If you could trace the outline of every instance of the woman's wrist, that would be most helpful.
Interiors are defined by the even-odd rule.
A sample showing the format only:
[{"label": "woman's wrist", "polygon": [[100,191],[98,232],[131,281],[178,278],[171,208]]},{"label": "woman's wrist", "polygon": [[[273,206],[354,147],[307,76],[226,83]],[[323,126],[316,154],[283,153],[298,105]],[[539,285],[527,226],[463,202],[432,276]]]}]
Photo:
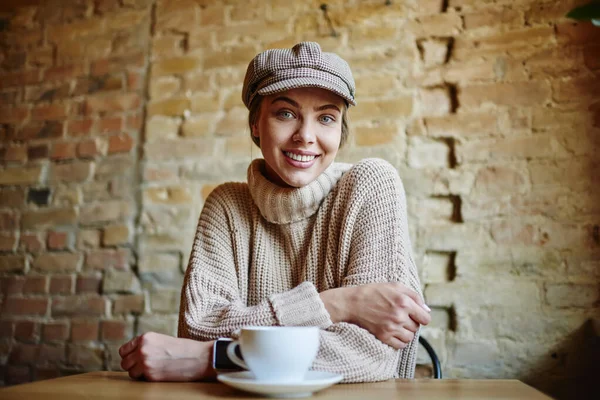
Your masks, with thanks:
[{"label": "woman's wrist", "polygon": [[328,312],[333,323],[344,322],[351,322],[352,316],[352,303],[354,296],[354,288],[348,287],[341,288],[330,289],[320,293],[319,295],[324,304],[326,309]]}]

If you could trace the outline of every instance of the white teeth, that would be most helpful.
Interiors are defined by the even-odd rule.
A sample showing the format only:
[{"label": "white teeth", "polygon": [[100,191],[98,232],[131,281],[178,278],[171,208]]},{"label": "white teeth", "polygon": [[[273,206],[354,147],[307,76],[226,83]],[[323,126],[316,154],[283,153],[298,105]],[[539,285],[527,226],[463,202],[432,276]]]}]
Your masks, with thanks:
[{"label": "white teeth", "polygon": [[312,161],[316,156],[312,155],[299,155],[289,152],[285,152],[285,155],[297,161],[304,162]]}]

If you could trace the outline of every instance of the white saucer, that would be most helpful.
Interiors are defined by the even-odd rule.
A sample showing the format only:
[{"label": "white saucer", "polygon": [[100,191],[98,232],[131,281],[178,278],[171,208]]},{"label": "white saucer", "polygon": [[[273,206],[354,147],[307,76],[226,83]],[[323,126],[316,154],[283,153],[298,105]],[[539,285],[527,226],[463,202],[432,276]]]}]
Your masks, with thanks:
[{"label": "white saucer", "polygon": [[256,380],[253,374],[248,371],[228,373],[218,375],[217,379],[222,382],[232,387],[242,390],[263,395],[268,397],[297,398],[310,396],[314,392],[321,390],[339,382],[343,379],[342,375],[319,371],[308,371],[304,381],[291,383],[284,383],[272,382],[264,380]]}]

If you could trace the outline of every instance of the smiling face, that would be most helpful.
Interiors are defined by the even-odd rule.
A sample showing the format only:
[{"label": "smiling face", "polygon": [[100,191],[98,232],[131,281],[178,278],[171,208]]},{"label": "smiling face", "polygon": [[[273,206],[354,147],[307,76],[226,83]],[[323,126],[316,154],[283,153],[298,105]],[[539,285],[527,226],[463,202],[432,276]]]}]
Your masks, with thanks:
[{"label": "smiling face", "polygon": [[259,138],[261,150],[266,163],[266,175],[269,180],[281,186],[302,187],[314,181],[334,160],[340,145],[342,126],[342,114],[345,109],[345,103],[343,99],[330,91],[318,88],[299,88],[263,97],[257,122],[252,126],[252,135]]}]

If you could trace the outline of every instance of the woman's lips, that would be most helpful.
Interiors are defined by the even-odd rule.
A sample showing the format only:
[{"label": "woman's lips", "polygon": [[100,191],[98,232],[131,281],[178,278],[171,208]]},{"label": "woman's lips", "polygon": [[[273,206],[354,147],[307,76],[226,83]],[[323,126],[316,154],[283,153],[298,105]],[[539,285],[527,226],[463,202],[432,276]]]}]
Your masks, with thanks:
[{"label": "woman's lips", "polygon": [[[320,156],[313,153],[309,153],[303,152],[304,153],[290,152],[285,152],[284,150],[283,154],[286,161],[291,165],[297,168],[306,169],[311,167],[316,161]],[[300,156],[308,157],[315,156],[312,159],[305,161],[296,160],[292,158],[287,154],[291,154],[289,153]]]}]

